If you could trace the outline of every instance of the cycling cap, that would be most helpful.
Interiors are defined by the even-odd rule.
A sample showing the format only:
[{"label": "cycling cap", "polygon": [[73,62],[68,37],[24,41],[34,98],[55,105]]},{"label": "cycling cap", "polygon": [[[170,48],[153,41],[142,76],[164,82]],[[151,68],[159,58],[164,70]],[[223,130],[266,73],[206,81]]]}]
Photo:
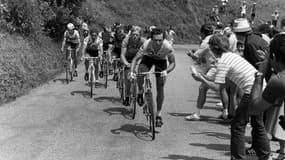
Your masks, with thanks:
[{"label": "cycling cap", "polygon": [[243,18],[237,18],[239,19],[235,19],[234,22],[233,27],[233,31],[237,33],[243,32],[247,32],[252,31],[252,29],[250,25],[250,24],[247,19]]},{"label": "cycling cap", "polygon": [[231,31],[232,31],[230,27],[225,27],[223,31],[225,33],[231,33]]},{"label": "cycling cap", "polygon": [[72,23],[68,23],[67,27],[69,30],[73,30],[75,28],[73,24]]},{"label": "cycling cap", "polygon": [[82,23],[82,29],[85,30],[89,30],[87,23]]},{"label": "cycling cap", "polygon": [[155,28],[157,27],[155,26],[150,26],[149,29],[151,31]]}]

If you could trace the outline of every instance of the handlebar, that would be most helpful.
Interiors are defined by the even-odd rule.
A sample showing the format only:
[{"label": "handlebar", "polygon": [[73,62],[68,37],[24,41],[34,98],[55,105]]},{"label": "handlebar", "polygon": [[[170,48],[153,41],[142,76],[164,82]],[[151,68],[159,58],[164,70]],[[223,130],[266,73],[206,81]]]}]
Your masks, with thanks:
[{"label": "handlebar", "polygon": [[157,74],[161,74],[163,72],[152,71],[148,71],[150,72],[144,72],[136,73],[136,75],[146,75]]},{"label": "handlebar", "polygon": [[82,57],[83,59],[92,60],[100,59],[100,57]]}]

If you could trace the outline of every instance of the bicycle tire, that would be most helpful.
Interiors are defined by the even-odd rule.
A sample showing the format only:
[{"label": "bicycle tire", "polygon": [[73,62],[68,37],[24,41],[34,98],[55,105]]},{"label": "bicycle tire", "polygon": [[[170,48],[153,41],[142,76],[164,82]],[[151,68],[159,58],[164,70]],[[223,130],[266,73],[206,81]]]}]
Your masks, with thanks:
[{"label": "bicycle tire", "polygon": [[130,99],[131,109],[131,115],[132,119],[135,119],[136,111],[136,93],[137,95],[136,91],[137,92],[136,82],[134,79],[133,82],[131,84],[131,95]]},{"label": "bicycle tire", "polygon": [[152,140],[156,139],[155,138],[155,124],[154,111],[153,107],[154,109],[154,104],[153,95],[151,91],[146,91],[145,95],[145,99],[147,104],[147,106],[149,113],[149,127],[151,128],[149,128],[152,135]]},{"label": "bicycle tire", "polygon": [[65,68],[66,72],[66,83],[69,84],[69,71],[67,66],[67,64]]},{"label": "bicycle tire", "polygon": [[90,72],[89,76],[90,75],[89,79],[90,77],[90,96],[92,99],[93,93],[93,85],[94,81],[93,78],[93,74],[90,74],[93,72]]},{"label": "bicycle tire", "polygon": [[107,88],[108,84],[108,62],[105,61],[104,66],[104,71],[105,75],[104,73],[105,83],[105,88]]}]

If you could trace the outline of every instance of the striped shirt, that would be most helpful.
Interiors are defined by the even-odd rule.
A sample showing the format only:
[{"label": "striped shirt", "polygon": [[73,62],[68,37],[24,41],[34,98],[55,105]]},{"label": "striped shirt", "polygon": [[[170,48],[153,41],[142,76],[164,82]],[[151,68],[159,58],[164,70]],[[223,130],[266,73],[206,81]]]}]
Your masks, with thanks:
[{"label": "striped shirt", "polygon": [[214,82],[220,84],[225,84],[225,81],[226,77],[228,78],[234,83],[241,89],[245,92],[244,93],[250,94],[251,93],[251,89],[253,85],[255,78],[255,74],[257,71],[250,63],[240,56],[236,54],[229,52],[222,54],[222,57],[218,59],[217,66],[217,73],[216,73]]}]

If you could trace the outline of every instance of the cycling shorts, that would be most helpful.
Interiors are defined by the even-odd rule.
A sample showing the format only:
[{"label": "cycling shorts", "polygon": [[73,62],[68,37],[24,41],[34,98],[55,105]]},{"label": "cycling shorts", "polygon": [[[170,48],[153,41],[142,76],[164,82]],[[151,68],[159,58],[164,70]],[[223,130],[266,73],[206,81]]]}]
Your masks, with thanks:
[{"label": "cycling shorts", "polygon": [[86,49],[86,53],[91,57],[98,57],[99,55],[99,50],[94,50],[88,49],[90,50]]},{"label": "cycling shorts", "polygon": [[68,48],[69,46],[73,49],[77,49],[79,47],[79,43],[77,43],[67,42],[67,44]]},{"label": "cycling shorts", "polygon": [[121,48],[114,48],[113,51],[112,56],[117,57],[115,58],[120,58],[121,52]]},{"label": "cycling shorts", "polygon": [[[144,69],[145,67],[148,72],[151,68],[153,67],[151,66],[155,66],[155,72],[161,72],[167,69],[167,60],[164,59],[160,60],[154,59],[147,56],[144,56],[142,59],[142,60],[139,67],[139,71],[141,71],[141,69],[146,70]],[[160,74],[156,74],[156,77],[160,77]]]}]

